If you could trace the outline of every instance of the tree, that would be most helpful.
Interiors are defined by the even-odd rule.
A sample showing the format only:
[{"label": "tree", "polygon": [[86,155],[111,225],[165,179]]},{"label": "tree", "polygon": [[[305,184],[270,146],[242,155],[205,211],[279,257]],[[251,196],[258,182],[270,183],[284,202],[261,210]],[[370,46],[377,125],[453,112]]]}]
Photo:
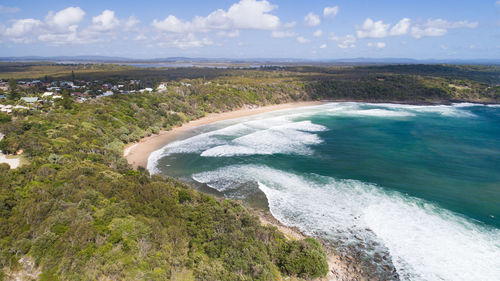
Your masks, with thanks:
[{"label": "tree", "polygon": [[12,120],[11,116],[5,113],[1,112],[0,113],[0,124],[5,123],[6,123]]},{"label": "tree", "polygon": [[12,79],[9,79],[9,89],[12,93],[13,92],[17,90],[17,84],[16,80]]},{"label": "tree", "polygon": [[66,90],[64,90],[62,94],[63,97],[61,101],[61,105],[66,109],[71,109],[73,106],[73,101],[68,91]]},{"label": "tree", "polygon": [[19,93],[17,91],[17,84],[16,80],[12,79],[9,79],[9,87],[10,93],[9,97],[11,100],[15,100],[19,99]]}]

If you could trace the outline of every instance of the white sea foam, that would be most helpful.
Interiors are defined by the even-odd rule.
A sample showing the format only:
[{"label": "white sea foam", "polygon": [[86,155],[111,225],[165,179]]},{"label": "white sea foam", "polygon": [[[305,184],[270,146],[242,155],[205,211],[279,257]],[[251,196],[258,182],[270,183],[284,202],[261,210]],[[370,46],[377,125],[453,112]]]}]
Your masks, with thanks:
[{"label": "white sea foam", "polygon": [[260,130],[253,133],[242,136],[231,141],[231,143],[214,147],[202,152],[200,156],[209,157],[219,157],[224,156],[226,157],[238,155],[250,155],[259,154],[261,155],[283,153],[281,154],[309,154],[313,152],[308,146],[321,143],[322,141],[316,134],[310,133],[326,130],[326,128],[322,126],[314,124],[309,121],[303,121],[272,127],[265,130]]},{"label": "white sea foam", "polygon": [[363,244],[368,254],[388,250],[402,280],[497,280],[500,275],[500,230],[479,225],[437,206],[418,199],[405,197],[398,193],[389,193],[376,186],[352,180],[340,180],[314,175],[298,175],[262,166],[250,165],[239,165],[197,174],[193,176],[198,182],[206,183],[216,189],[223,191],[247,181],[256,181],[268,199],[271,212],[279,220],[285,224],[298,227],[309,234],[335,239],[345,246]]},{"label": "white sea foam", "polygon": [[411,117],[416,115],[415,113],[403,111],[386,110],[382,109],[366,109],[362,110],[351,110],[343,112],[346,115],[362,116],[383,117]]},{"label": "white sea foam", "polygon": [[331,116],[340,115],[338,116],[376,117],[396,118],[403,117],[413,117],[420,114],[436,114],[441,116],[467,118],[474,117],[476,116],[466,109],[469,107],[476,106],[479,104],[469,104],[463,103],[451,105],[415,105],[403,104],[381,103],[367,103],[345,102],[336,102],[323,105],[317,107],[315,111],[309,109],[305,111],[297,113],[296,117],[305,117],[318,114],[325,114]]},{"label": "white sea foam", "polygon": [[459,117],[466,118],[475,117],[475,115],[467,110],[463,107],[452,106],[448,105],[418,105],[396,104],[392,104],[382,103],[380,104],[363,104],[365,105],[369,105],[392,109],[394,110],[405,111],[414,113],[433,114],[438,114],[443,116],[452,117]]},{"label": "white sea foam", "polygon": [[164,148],[162,148],[151,153],[148,158],[147,163],[147,170],[148,170],[150,174],[159,174],[161,171],[158,166],[158,161],[162,158],[164,157]]},{"label": "white sea foam", "polygon": [[461,108],[462,107],[469,107],[480,106],[484,106],[484,104],[474,103],[470,103],[465,102],[461,103],[453,103],[452,106],[455,107]]}]

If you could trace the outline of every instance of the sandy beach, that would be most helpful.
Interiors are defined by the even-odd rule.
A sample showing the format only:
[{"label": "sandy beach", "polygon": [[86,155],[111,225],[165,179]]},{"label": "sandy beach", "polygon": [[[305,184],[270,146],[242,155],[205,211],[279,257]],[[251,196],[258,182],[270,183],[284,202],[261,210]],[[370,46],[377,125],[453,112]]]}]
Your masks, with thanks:
[{"label": "sandy beach", "polygon": [[168,131],[163,131],[159,133],[142,139],[138,142],[129,144],[125,147],[123,155],[134,168],[141,167],[147,167],[147,161],[150,154],[155,151],[161,148],[171,141],[175,140],[179,135],[181,133],[198,126],[205,125],[215,122],[254,115],[267,112],[285,109],[323,104],[325,102],[319,101],[309,101],[305,102],[299,102],[265,106],[252,108],[248,107],[233,111],[221,113],[210,114],[202,118],[184,124],[180,127],[176,127]]}]

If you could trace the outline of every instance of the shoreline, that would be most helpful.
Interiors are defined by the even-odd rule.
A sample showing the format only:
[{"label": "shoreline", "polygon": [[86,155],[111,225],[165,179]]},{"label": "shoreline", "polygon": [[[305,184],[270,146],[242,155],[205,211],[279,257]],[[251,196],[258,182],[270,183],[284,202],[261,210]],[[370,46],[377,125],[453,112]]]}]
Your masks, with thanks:
[{"label": "shoreline", "polygon": [[151,153],[163,147],[171,141],[175,140],[180,134],[196,127],[226,120],[250,116],[263,113],[286,109],[324,104],[329,101],[303,101],[301,102],[297,102],[256,107],[249,107],[247,106],[237,110],[220,113],[211,113],[204,117],[185,123],[181,126],[165,131],[143,138],[138,142],[127,144],[123,151],[123,157],[125,157],[128,163],[135,169],[139,167],[147,168],[147,162]]},{"label": "shoreline", "polygon": [[455,103],[469,103],[481,105],[497,105],[500,103],[476,100],[455,100],[417,101],[405,101],[383,100],[374,101],[360,100],[346,100],[340,99],[338,100],[302,101],[289,103],[260,106],[251,106],[247,105],[242,108],[230,111],[219,113],[211,113],[204,117],[185,123],[181,126],[175,127],[170,130],[163,130],[156,134],[143,138],[137,142],[126,144],[123,151],[123,156],[134,169],[140,167],[147,168],[147,162],[150,154],[155,151],[163,147],[170,142],[174,140],[182,133],[199,126],[206,125],[220,121],[245,117],[268,112],[307,106],[319,105],[331,102],[344,102],[381,103],[418,105],[451,105]]}]

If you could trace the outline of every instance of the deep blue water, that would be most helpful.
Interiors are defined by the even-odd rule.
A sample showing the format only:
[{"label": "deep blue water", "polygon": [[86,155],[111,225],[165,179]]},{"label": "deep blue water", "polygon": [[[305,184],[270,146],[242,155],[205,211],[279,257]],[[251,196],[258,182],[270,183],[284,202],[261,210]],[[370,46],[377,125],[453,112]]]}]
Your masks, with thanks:
[{"label": "deep blue water", "polygon": [[389,252],[402,279],[413,280],[500,280],[500,107],[460,104],[449,106],[422,106],[387,104],[343,103],[332,104],[274,112],[236,120],[230,120],[199,128],[179,140],[152,154],[148,164],[151,171],[205,184],[228,197],[252,201],[266,202],[272,214],[283,223],[298,227],[307,233],[335,241],[344,248],[362,243],[367,256],[372,256],[377,252]]}]

